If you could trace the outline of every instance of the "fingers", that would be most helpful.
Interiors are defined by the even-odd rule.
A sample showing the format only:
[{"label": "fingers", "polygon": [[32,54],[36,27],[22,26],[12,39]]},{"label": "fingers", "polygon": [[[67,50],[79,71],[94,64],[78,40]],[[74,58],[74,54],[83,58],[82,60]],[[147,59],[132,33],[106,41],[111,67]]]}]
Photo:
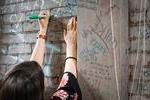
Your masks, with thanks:
[{"label": "fingers", "polygon": [[48,18],[49,16],[50,15],[48,10],[43,10],[45,11],[41,11],[39,15],[41,17],[43,17]]},{"label": "fingers", "polygon": [[40,15],[44,15],[48,16],[49,15],[49,11],[48,10],[44,10],[40,12]]},{"label": "fingers", "polygon": [[49,20],[49,11],[48,10],[44,10],[40,12],[39,16],[43,18],[39,18],[38,22],[39,22],[40,29],[47,29]]},{"label": "fingers", "polygon": [[74,17],[70,18],[72,19],[71,28],[73,31],[74,29]]},{"label": "fingers", "polygon": [[76,32],[77,28],[77,22],[75,18],[74,19],[74,29]]},{"label": "fingers", "polygon": [[77,23],[75,17],[73,17],[73,30],[76,31],[77,29]]},{"label": "fingers", "polygon": [[75,17],[73,17],[68,21],[67,28],[68,29],[64,30],[64,38],[66,43],[69,44],[76,44],[77,40],[77,23]]},{"label": "fingers", "polygon": [[64,28],[64,38],[67,34],[67,32]]},{"label": "fingers", "polygon": [[72,17],[69,21],[67,25],[67,30],[74,30],[75,31],[77,27],[77,23],[75,17]]},{"label": "fingers", "polygon": [[71,18],[68,23],[67,26],[67,30],[71,30],[72,28],[72,18]]}]

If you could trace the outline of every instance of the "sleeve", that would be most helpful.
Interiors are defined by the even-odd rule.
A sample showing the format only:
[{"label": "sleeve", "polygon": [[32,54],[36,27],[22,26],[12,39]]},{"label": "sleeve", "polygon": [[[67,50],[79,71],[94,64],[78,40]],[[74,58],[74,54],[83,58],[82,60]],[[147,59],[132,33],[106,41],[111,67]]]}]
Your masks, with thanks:
[{"label": "sleeve", "polygon": [[69,72],[66,72],[64,73],[58,88],[56,92],[55,92],[51,98],[51,100],[82,100],[82,96],[80,88],[78,82],[76,78],[73,74]]}]

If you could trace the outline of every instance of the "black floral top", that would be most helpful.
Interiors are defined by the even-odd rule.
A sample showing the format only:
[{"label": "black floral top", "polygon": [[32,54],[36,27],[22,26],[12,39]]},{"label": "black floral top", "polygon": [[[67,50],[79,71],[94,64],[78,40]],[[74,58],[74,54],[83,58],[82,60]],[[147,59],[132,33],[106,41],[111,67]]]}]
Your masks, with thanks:
[{"label": "black floral top", "polygon": [[64,74],[62,78],[59,86],[57,90],[53,95],[50,100],[82,100],[82,96],[80,88],[78,82],[76,78],[72,73],[68,72],[64,73]]}]

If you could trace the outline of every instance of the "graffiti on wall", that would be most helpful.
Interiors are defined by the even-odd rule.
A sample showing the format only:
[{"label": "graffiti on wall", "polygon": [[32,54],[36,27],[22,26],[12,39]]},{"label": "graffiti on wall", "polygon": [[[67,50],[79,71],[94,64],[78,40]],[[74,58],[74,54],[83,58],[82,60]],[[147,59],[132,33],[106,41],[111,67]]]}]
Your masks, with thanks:
[{"label": "graffiti on wall", "polygon": [[84,59],[86,61],[93,61],[97,62],[96,58],[109,53],[112,51],[112,44],[115,44],[115,48],[117,44],[116,39],[115,42],[112,42],[112,35],[110,27],[103,23],[101,17],[103,16],[97,16],[95,20],[95,22],[92,26],[91,24],[88,29],[82,31],[81,34],[83,40],[88,41],[87,44],[86,48],[82,49],[79,56],[82,60]]},{"label": "graffiti on wall", "polygon": [[[16,62],[15,63],[16,64],[18,63],[29,59],[31,55],[31,53],[35,44],[37,32],[39,31],[38,22],[38,21],[29,20],[28,16],[33,15],[38,15],[41,10],[49,10],[51,11],[51,15],[53,15],[56,17],[63,17],[63,18],[77,14],[76,13],[76,9],[77,5],[76,0],[32,0],[23,1],[25,0],[6,0],[8,1],[0,8],[4,9],[0,12],[3,16],[4,25],[3,26],[5,29],[6,30],[2,29],[3,33],[8,33],[9,41],[4,44],[8,46],[8,47],[0,49],[0,53],[4,54],[9,56],[9,58]],[[48,61],[46,62],[45,63],[45,68],[49,68],[49,72],[45,72],[46,76],[50,77],[52,73],[50,71],[51,68],[55,66],[57,66],[55,68],[61,67],[64,65],[61,65],[61,66],[55,63],[55,65],[51,66],[50,66],[53,61],[54,60],[58,60],[54,58],[54,54],[57,52],[58,56],[60,53],[60,57],[58,58],[63,58],[64,56],[65,55],[61,52],[62,48],[62,45],[58,47],[53,43],[48,41],[46,44],[46,49],[49,50],[49,51],[45,58]],[[16,45],[21,44],[24,46],[20,46],[23,48],[21,54],[20,52],[16,52],[12,55],[7,52],[11,50],[10,46],[18,46]],[[60,38],[62,34],[61,33],[63,32],[59,32],[56,36],[55,32],[50,32],[52,31],[48,32],[53,35],[52,39],[52,40],[49,41],[61,42],[63,44],[61,39],[58,39],[59,36]],[[28,46],[29,52],[26,52],[27,48]],[[11,66],[15,64],[14,63],[12,64],[12,63],[7,66],[11,65]],[[2,60],[0,63],[1,64],[2,64]],[[60,70],[59,73],[60,74],[61,74]],[[60,35],[60,36],[57,35],[61,34]],[[20,48],[19,45],[18,48]],[[4,27],[7,26],[9,27]]]},{"label": "graffiti on wall", "polygon": [[[107,2],[104,0],[99,0],[95,2],[87,2],[84,0],[79,0],[78,4],[79,6],[79,13],[78,17],[82,19],[80,20],[84,22],[81,22],[79,22],[79,28],[81,25],[79,37],[80,40],[78,41],[83,42],[80,44],[79,57],[79,66],[82,74],[85,79],[90,86],[93,91],[97,91],[95,92],[91,92],[95,95],[92,95],[93,99],[95,100],[99,100],[99,96],[100,92],[103,93],[107,92],[106,88],[102,88],[105,87],[109,87],[114,86],[113,88],[115,89],[114,70],[114,66],[113,51],[117,46],[117,42],[116,38],[114,39],[113,39],[111,27],[110,13],[109,4],[108,0],[107,1]],[[100,6],[101,2],[102,3],[106,5],[105,9]],[[90,17],[93,17],[88,19],[86,19],[86,16],[89,14],[87,13],[91,13]],[[108,92],[110,93],[112,92],[110,88],[110,92],[108,88]],[[105,100],[108,100],[109,96],[108,98]],[[96,0],[91,0],[94,1]],[[84,12],[85,9],[85,14]],[[84,24],[85,21],[86,23]],[[80,10],[81,8],[81,12]]]}]

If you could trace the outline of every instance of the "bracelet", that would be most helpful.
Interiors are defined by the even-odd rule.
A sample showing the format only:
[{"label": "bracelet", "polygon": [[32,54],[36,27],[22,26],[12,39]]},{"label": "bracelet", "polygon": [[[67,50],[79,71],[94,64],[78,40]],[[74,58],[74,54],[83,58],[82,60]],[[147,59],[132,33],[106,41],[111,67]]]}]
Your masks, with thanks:
[{"label": "bracelet", "polygon": [[73,59],[77,61],[77,58],[73,57],[67,57],[66,59],[65,57],[65,61],[66,63],[67,59]]},{"label": "bracelet", "polygon": [[40,38],[47,40],[45,39],[47,39],[47,35],[38,34],[37,39]]}]

